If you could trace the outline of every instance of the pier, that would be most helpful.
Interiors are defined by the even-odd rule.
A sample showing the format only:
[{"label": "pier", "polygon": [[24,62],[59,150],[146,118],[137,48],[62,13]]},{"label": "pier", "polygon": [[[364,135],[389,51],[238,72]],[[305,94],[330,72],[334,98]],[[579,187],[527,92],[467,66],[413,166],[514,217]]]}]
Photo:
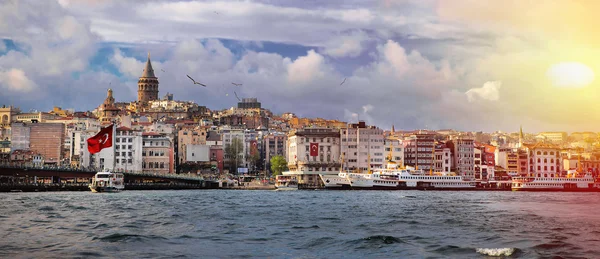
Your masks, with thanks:
[{"label": "pier", "polygon": [[[52,191],[89,191],[88,185],[91,180],[98,171],[92,170],[76,169],[56,167],[28,167],[22,166],[0,165],[0,192],[9,192]],[[219,188],[219,183],[215,181],[206,180],[201,177],[193,175],[160,174],[137,172],[119,172],[124,174],[125,178],[125,190],[170,190],[193,189],[215,189]]]}]

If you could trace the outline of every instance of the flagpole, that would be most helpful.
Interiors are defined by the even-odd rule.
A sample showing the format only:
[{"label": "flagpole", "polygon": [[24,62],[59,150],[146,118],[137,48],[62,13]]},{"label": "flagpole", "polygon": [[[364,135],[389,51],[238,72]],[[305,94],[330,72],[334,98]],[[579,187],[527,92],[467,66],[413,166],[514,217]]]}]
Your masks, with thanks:
[{"label": "flagpole", "polygon": [[112,138],[113,156],[113,167],[112,171],[115,172],[116,170],[116,129],[114,121],[113,120],[112,128],[113,126]]}]

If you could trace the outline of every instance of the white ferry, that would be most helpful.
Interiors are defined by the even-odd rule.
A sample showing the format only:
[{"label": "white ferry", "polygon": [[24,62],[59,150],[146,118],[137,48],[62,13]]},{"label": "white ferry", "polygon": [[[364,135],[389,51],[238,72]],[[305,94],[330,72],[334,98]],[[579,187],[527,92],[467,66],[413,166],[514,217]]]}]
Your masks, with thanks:
[{"label": "white ferry", "polygon": [[319,174],[325,188],[328,189],[343,189],[350,188],[350,181],[347,176],[347,173],[342,171],[337,174]]},{"label": "white ferry", "polygon": [[476,187],[476,182],[472,181],[467,181],[453,173],[436,172],[431,174],[425,174],[422,170],[418,170],[411,168],[406,168],[393,171],[385,170],[379,171],[369,174],[349,174],[352,189],[400,189],[409,190],[413,189],[426,190],[474,190]]},{"label": "white ferry", "polygon": [[298,183],[295,177],[288,176],[284,175],[277,175],[276,177],[276,181],[275,186],[277,190],[298,190]]},{"label": "white ferry", "polygon": [[569,170],[566,176],[563,176],[558,174],[538,173],[533,176],[527,177],[512,177],[512,191],[553,191],[576,192],[600,192],[600,183],[599,179],[595,179],[590,173],[580,173],[576,170]]},{"label": "white ferry", "polygon": [[102,172],[98,172],[94,177],[89,185],[89,187],[93,193],[100,192],[116,192],[120,191],[124,189],[124,175],[121,173]]}]

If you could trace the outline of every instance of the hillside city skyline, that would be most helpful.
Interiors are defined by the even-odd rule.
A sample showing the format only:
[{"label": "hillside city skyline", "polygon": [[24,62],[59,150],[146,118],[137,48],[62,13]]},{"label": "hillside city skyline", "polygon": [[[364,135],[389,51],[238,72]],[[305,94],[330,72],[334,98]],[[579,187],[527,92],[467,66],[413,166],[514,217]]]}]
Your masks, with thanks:
[{"label": "hillside city skyline", "polygon": [[[117,102],[136,101],[138,79],[150,52],[156,76],[161,84],[160,97],[169,92],[178,100],[192,101],[215,110],[236,106],[237,97],[256,97],[275,113],[293,112],[300,117],[320,117],[345,121],[356,121],[354,113],[369,123],[388,130],[392,125],[406,129],[454,129],[464,131],[517,131],[520,125],[528,131],[597,131],[600,109],[595,103],[600,97],[595,72],[600,66],[600,53],[593,48],[599,42],[588,20],[594,20],[593,8],[580,8],[564,0],[550,6],[533,3],[476,3],[466,0],[452,2],[431,0],[421,1],[404,0],[352,1],[342,5],[327,2],[319,3],[300,1],[189,1],[175,2],[163,0],[123,2],[115,1],[77,1],[69,0],[43,1],[9,1],[0,7],[0,24],[10,24],[0,28],[0,103],[19,107],[26,112],[32,109],[48,111],[54,106],[79,110],[92,110],[105,99],[107,88],[113,89]],[[478,15],[464,13],[465,8],[474,5],[479,9]],[[561,23],[555,22],[556,13],[561,13]],[[188,76],[205,86],[193,83]]]}]

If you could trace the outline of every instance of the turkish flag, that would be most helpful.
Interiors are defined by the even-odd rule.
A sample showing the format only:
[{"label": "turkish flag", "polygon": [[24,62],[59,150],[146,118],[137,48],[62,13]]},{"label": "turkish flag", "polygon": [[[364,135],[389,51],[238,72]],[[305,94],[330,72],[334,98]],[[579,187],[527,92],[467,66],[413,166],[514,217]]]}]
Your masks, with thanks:
[{"label": "turkish flag", "polygon": [[256,140],[252,140],[251,142],[250,140],[251,148],[250,154],[253,155],[258,152],[257,140],[256,142]]},{"label": "turkish flag", "polygon": [[318,143],[310,143],[310,156],[318,156],[318,149],[319,151]]},{"label": "turkish flag", "polygon": [[112,147],[113,130],[114,124],[111,124],[111,125],[105,128],[104,128],[98,133],[94,136],[88,139],[87,138],[88,150],[90,154],[94,154],[99,152],[103,149],[105,148]]}]

